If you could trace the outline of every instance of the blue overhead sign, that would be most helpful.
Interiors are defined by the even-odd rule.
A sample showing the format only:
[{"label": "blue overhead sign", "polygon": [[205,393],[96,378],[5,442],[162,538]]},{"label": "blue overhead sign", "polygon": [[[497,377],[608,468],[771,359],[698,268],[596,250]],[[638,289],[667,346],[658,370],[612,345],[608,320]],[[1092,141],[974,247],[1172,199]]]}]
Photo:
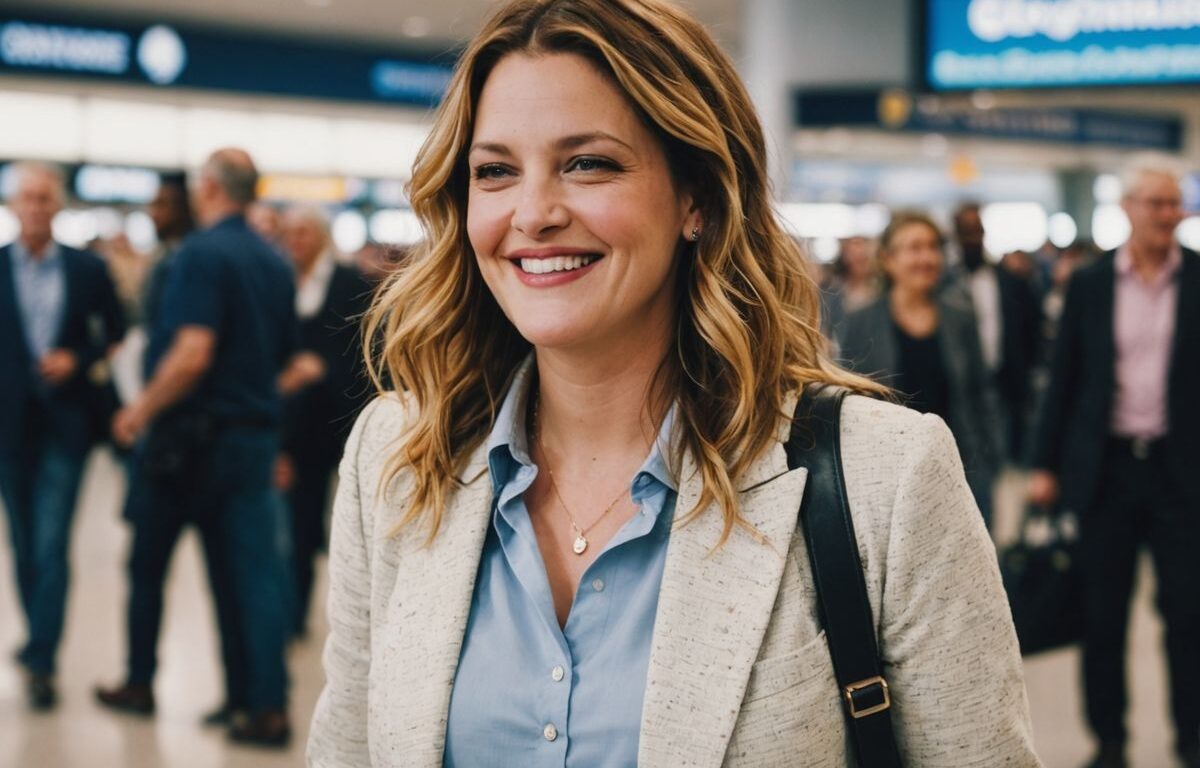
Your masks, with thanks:
[{"label": "blue overhead sign", "polygon": [[1178,151],[1183,148],[1184,120],[1176,114],[1131,114],[1100,110],[1053,108],[996,108],[987,110],[968,108],[930,108],[903,91],[829,90],[795,94],[795,124],[801,127],[863,127],[905,132],[934,133],[1006,140],[1047,142],[1074,145],[1105,145],[1114,147]]},{"label": "blue overhead sign", "polygon": [[0,17],[0,74],[25,74],[127,82],[153,86],[193,88],[340,100],[400,103],[426,106],[438,104],[453,72],[448,62],[400,56],[398,52],[203,29],[188,29],[160,24],[137,26],[104,23],[82,24],[77,21]]},{"label": "blue overhead sign", "polygon": [[929,86],[937,90],[1187,83],[1200,82],[1200,0],[928,0],[925,9],[925,78]]}]

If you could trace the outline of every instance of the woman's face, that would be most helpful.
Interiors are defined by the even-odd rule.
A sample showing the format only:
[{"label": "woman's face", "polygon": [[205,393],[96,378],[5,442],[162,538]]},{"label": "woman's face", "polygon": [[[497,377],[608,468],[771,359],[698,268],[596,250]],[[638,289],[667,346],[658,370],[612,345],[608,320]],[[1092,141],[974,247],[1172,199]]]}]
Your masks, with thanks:
[{"label": "woman's face", "polygon": [[901,227],[893,236],[884,261],[884,267],[896,289],[930,295],[936,289],[941,275],[943,260],[938,234],[924,223],[915,222]]},{"label": "woman's face", "polygon": [[491,72],[480,95],[468,159],[471,176],[467,212],[467,232],[483,277],[501,307],[523,336],[537,347],[610,350],[622,340],[649,339],[673,326],[673,268],[681,238],[700,222],[689,197],[675,188],[662,147],[617,88],[585,59],[571,54],[530,55],[512,54],[502,59]]}]

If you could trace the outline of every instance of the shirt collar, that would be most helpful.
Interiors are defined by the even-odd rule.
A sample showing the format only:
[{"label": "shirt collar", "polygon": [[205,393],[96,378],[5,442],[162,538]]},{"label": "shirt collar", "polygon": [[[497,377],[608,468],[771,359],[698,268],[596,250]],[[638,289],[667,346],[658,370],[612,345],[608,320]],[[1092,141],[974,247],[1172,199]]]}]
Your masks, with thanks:
[{"label": "shirt collar", "polygon": [[[486,446],[494,493],[498,495],[507,483],[513,468],[512,462],[525,466],[533,466],[529,447],[525,416],[535,368],[533,352],[518,367],[487,440]],[[635,475],[633,496],[637,499],[649,493],[650,478],[677,493],[678,486],[667,458],[671,455],[671,442],[677,406],[673,403],[663,420],[651,451]]]},{"label": "shirt collar", "polygon": [[[50,240],[42,255],[42,259],[37,263],[47,266],[57,266],[61,259],[61,250],[57,242]],[[34,260],[33,255],[20,239],[16,239],[11,246],[15,260],[23,265],[27,265]]]},{"label": "shirt collar", "polygon": [[[1182,268],[1182,248],[1178,242],[1172,244],[1164,267],[1155,282],[1173,279]],[[1127,242],[1117,250],[1115,258],[1115,267],[1118,274],[1122,277],[1131,277],[1134,272],[1133,258],[1130,246]]]},{"label": "shirt collar", "polygon": [[311,283],[315,285],[326,286],[330,281],[335,270],[336,264],[336,259],[331,249],[325,249],[318,257],[309,274],[303,281],[306,284]]}]

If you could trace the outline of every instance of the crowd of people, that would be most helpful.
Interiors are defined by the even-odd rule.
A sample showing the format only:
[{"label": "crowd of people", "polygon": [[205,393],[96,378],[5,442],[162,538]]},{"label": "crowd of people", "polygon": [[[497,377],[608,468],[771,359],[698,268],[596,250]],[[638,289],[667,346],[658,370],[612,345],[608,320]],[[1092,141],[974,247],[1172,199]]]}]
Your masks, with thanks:
[{"label": "crowd of people", "polygon": [[[373,284],[391,265],[372,250],[360,270],[337,257],[323,209],[301,205],[279,210],[255,201],[257,171],[247,153],[228,148],[212,154],[190,183],[181,175],[165,175],[148,210],[159,238],[154,253],[138,254],[123,240],[104,243],[101,256],[54,242],[50,222],[65,202],[62,175],[50,165],[20,163],[10,204],[21,226],[18,240],[0,250],[0,479],[28,638],[15,657],[27,673],[29,705],[40,711],[56,706],[55,665],[69,581],[68,542],[84,462],[91,447],[107,439],[124,452],[129,491],[123,514],[134,532],[128,562],[127,667],[117,685],[96,688],[98,703],[123,712],[150,714],[167,568],[182,530],[194,525],[203,543],[225,670],[225,700],[204,722],[227,728],[233,741],[277,747],[288,743],[286,645],[308,633],[315,559],[327,544],[326,517],[332,476],[355,418],[369,398],[358,319],[368,308]],[[910,408],[941,417],[954,435],[974,502],[990,525],[996,476],[1007,466],[1030,470],[1029,502],[1078,514],[1085,574],[1084,681],[1088,720],[1100,746],[1095,766],[1124,766],[1125,634],[1137,552],[1147,542],[1154,556],[1166,635],[1178,753],[1190,768],[1200,765],[1200,608],[1187,558],[1200,546],[1200,488],[1195,470],[1200,454],[1200,364],[1190,352],[1200,347],[1200,259],[1173,239],[1183,213],[1179,177],[1168,163],[1135,164],[1125,176],[1123,205],[1132,225],[1128,243],[1105,255],[1086,242],[997,258],[986,250],[980,205],[964,204],[954,212],[949,237],[925,211],[897,211],[877,240],[850,237],[822,280],[824,329],[832,356],[847,368],[891,387]],[[107,363],[132,327],[143,328],[142,387],[119,402]],[[705,224],[696,216],[688,238],[699,242]]]},{"label": "crowd of people", "polygon": [[[214,153],[189,184],[184,174],[164,174],[147,210],[157,233],[155,250],[139,254],[120,236],[79,251],[53,241],[50,222],[66,202],[62,175],[55,167],[38,163],[17,164],[11,206],[21,227],[17,240],[0,252],[0,313],[4,311],[0,479],[29,639],[16,656],[27,675],[28,702],[35,711],[56,706],[55,670],[67,598],[69,535],[85,460],[92,446],[108,442],[122,457],[129,483],[123,514],[133,533],[128,562],[127,664],[120,682],[94,691],[100,705],[147,716],[155,711],[153,687],[168,565],[182,531],[194,525],[203,544],[225,671],[225,700],[203,722],[228,728],[231,740],[278,747],[288,742],[286,645],[308,634],[314,563],[326,540],[325,522],[331,479],[352,421],[368,394],[357,321],[369,304],[373,281],[390,265],[371,250],[367,275],[337,254],[324,210],[301,204],[280,210],[256,201],[257,172],[249,155],[233,149]],[[132,384],[117,388],[112,361],[122,343],[136,346],[139,358]]]},{"label": "crowd of people", "polygon": [[1200,708],[1188,692],[1200,683],[1200,601],[1195,600],[1196,579],[1186,562],[1200,542],[1200,492],[1196,476],[1198,412],[1188,393],[1200,388],[1200,371],[1191,351],[1200,348],[1200,257],[1178,245],[1174,234],[1184,214],[1179,167],[1167,158],[1141,157],[1124,172],[1122,206],[1132,226],[1128,242],[1108,254],[1086,241],[997,257],[986,253],[980,206],[968,202],[955,211],[948,244],[936,221],[920,211],[898,211],[879,238],[874,259],[862,238],[846,240],[824,283],[828,308],[823,321],[842,364],[888,383],[909,407],[941,416],[953,431],[977,504],[990,526],[996,476],[1004,466],[1027,472],[1028,503],[1052,514],[1067,513],[1078,521],[1083,594],[1083,682],[1088,723],[1100,746],[1094,767],[1121,768],[1125,763],[1127,691],[1126,636],[1138,554],[1147,545],[1154,558],[1159,609],[1166,625],[1166,649],[1178,754],[1189,768],[1200,764]]}]

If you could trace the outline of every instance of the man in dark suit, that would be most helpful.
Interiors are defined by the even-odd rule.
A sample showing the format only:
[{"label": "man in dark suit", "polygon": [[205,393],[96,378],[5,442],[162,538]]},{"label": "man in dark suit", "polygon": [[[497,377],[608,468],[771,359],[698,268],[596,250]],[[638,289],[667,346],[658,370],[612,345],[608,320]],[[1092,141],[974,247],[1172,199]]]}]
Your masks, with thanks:
[{"label": "man in dark suit", "polygon": [[1125,767],[1125,643],[1138,551],[1148,543],[1156,565],[1158,605],[1167,628],[1166,644],[1178,754],[1189,768],[1200,768],[1200,606],[1194,562],[1200,547],[1200,313],[1200,256],[1180,247],[1173,235],[1184,215],[1178,176],[1166,161],[1147,161],[1129,169],[1122,204],[1132,226],[1128,242],[1093,265],[1077,271],[1068,287],[1035,449],[1029,497],[1037,504],[1060,503],[1080,517],[1081,564],[1085,580],[1084,676],[1088,721],[1101,747],[1093,767]]},{"label": "man in dark suit", "polygon": [[291,391],[311,377],[306,357],[293,358],[297,341],[292,270],[283,257],[248,227],[244,211],[254,199],[258,175],[250,156],[238,148],[214,152],[200,170],[193,197],[198,219],[205,229],[190,236],[174,257],[149,349],[148,367],[155,372],[141,395],[114,418],[113,431],[119,443],[131,444],[150,428],[136,472],[155,488],[152,504],[193,503],[213,517],[228,569],[246,675],[236,707],[244,707],[249,717],[234,719],[228,735],[235,741],[282,748],[288,741],[286,646],[289,630],[290,585],[285,567],[287,529],[271,481],[282,411],[281,391]]},{"label": "man in dark suit", "polygon": [[984,357],[998,401],[1000,424],[1007,459],[1018,463],[1026,459],[1025,426],[1030,400],[1030,378],[1036,355],[1041,314],[1035,293],[1029,281],[989,261],[984,246],[985,232],[978,203],[965,203],[954,213],[954,235],[959,259],[954,269],[948,272],[947,289],[960,295],[973,307]]},{"label": "man in dark suit", "polygon": [[108,351],[123,338],[125,329],[114,287],[103,262],[95,255],[54,242],[50,224],[65,202],[62,177],[54,167],[31,163],[15,166],[16,184],[10,206],[21,226],[19,239],[0,250],[0,491],[8,514],[19,596],[28,625],[28,641],[16,657],[28,673],[28,695],[31,706],[42,711],[53,707],[57,699],[53,681],[56,656],[63,629],[68,575],[69,534],[85,459],[104,426],[99,381],[107,376],[104,367]]},{"label": "man in dark suit", "polygon": [[300,347],[320,357],[325,375],[286,400],[282,451],[277,477],[286,489],[293,523],[293,548],[292,567],[296,589],[295,635],[305,636],[316,556],[326,546],[325,519],[331,476],[336,467],[351,426],[368,393],[358,322],[368,306],[372,288],[356,269],[336,262],[328,219],[323,211],[313,206],[296,206],[285,212],[282,221],[282,242],[297,271],[297,313],[300,320]]}]

